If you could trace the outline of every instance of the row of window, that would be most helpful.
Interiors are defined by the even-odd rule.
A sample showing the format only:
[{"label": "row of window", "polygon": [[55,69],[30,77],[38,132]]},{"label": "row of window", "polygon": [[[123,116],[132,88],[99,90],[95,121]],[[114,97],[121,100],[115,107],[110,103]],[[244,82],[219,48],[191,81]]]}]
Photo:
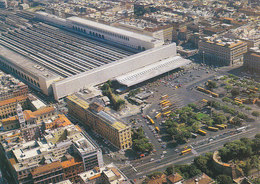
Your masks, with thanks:
[{"label": "row of window", "polygon": [[[95,29],[97,28],[90,28],[88,26],[84,26],[89,28],[88,29],[91,29],[95,31],[89,31],[83,28],[77,27],[78,26],[73,26],[72,28],[77,31],[79,31],[86,34],[100,38],[105,39],[105,36],[101,34],[99,34],[101,31],[101,33],[110,35],[111,36],[115,37],[120,39],[129,41],[129,38],[125,36],[120,35],[106,31]],[[131,47],[139,50],[140,51],[144,51],[146,50],[145,47],[132,45],[123,43],[122,44],[128,45],[126,46]],[[100,32],[98,33],[96,32]],[[119,42],[120,44],[120,41]]]},{"label": "row of window", "polygon": [[39,83],[34,80],[23,73],[19,71],[4,63],[2,63],[3,66],[17,75],[21,77],[35,86],[40,87]]},{"label": "row of window", "polygon": [[[87,26],[84,25],[84,27],[87,27],[89,29],[105,34],[118,38],[129,41],[129,37],[125,36],[124,36],[117,34],[107,31],[102,30]],[[73,26],[73,29],[86,33],[86,30],[82,28],[75,26]]]}]

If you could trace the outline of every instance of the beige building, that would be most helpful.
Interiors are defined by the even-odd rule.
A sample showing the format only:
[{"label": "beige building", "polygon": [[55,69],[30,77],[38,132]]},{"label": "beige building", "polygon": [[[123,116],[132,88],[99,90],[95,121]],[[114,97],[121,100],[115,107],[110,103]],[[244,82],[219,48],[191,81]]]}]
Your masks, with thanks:
[{"label": "beige building", "polygon": [[253,48],[249,49],[249,52],[244,55],[244,67],[248,70],[252,72],[260,73],[260,49],[258,48]]},{"label": "beige building", "polygon": [[146,27],[142,28],[137,26],[138,25],[127,24],[126,22],[124,23],[115,23],[111,24],[112,26],[125,29],[126,30],[134,32],[148,36],[152,36],[153,37],[164,41],[165,42],[170,42],[171,44],[173,37],[173,26],[171,25],[160,26],[152,27],[153,28]]},{"label": "beige building", "polygon": [[131,148],[132,144],[131,133],[131,127],[126,125],[115,118],[105,111],[104,107],[98,104],[99,103],[94,103],[89,105],[86,101],[75,95],[72,95],[67,97],[67,104],[69,109],[69,113],[80,120],[83,123],[89,126],[92,130],[100,135],[109,141],[115,146],[120,149],[126,149]]},{"label": "beige building", "polygon": [[0,102],[0,119],[8,118],[10,116],[14,116],[16,113],[16,108],[18,103],[24,108],[26,108],[28,106],[27,99],[28,97],[24,95],[20,96],[18,96],[8,99],[1,101]]},{"label": "beige building", "polygon": [[199,53],[203,56],[203,60],[210,60],[214,61],[218,65],[226,65],[228,66],[238,64],[243,62],[243,56],[247,51],[247,43],[239,40],[233,40],[225,38],[210,37],[206,37],[199,41],[198,45],[199,49]]},{"label": "beige building", "polygon": [[10,74],[6,74],[0,71],[0,79],[1,83],[0,84],[0,101],[6,100],[12,98],[19,96],[26,95],[28,94],[28,86],[26,85],[22,82],[17,79],[16,79],[12,76]]},{"label": "beige building", "polygon": [[97,168],[97,167],[91,170],[89,170],[80,174],[79,175],[79,184],[100,184],[98,183],[107,184],[130,184],[130,180],[112,163],[100,168]]},{"label": "beige building", "polygon": [[[24,118],[26,122],[26,125],[34,124],[38,124],[48,120],[52,118],[58,116],[54,107],[45,107],[43,108],[33,112],[29,110],[27,110],[23,111]],[[11,117],[3,119],[0,122],[0,127],[5,131],[6,131],[19,128],[20,126],[19,121],[17,115]],[[13,108],[16,110],[17,104],[15,103]]]},{"label": "beige building", "polygon": [[103,167],[103,159],[101,150],[97,146],[79,126],[71,124],[69,120],[63,121],[65,117],[54,120],[58,126],[41,132],[40,139],[35,139],[27,141],[27,137],[23,135],[22,130],[14,130],[6,132],[2,132],[0,135],[1,142],[0,147],[0,157],[3,158],[3,163],[6,167],[11,175],[13,176],[15,183],[56,183],[64,179],[70,179],[73,181],[77,182],[79,173],[92,169],[95,167]]}]

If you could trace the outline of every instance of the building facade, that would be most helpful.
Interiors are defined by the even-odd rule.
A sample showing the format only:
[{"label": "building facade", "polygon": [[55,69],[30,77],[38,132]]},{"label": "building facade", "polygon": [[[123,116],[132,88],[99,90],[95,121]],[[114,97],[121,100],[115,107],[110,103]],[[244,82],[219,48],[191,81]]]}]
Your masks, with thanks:
[{"label": "building facade", "polygon": [[44,12],[36,12],[36,18],[43,21],[61,26],[62,27],[77,32],[81,34],[112,43],[114,43],[126,47],[141,51],[156,47],[163,45],[164,42],[161,40],[153,37],[140,34],[129,31],[104,24],[85,19],[77,17],[70,17],[66,19],[62,19],[46,13]]},{"label": "building facade", "polygon": [[231,66],[237,64],[241,64],[243,61],[243,56],[247,51],[247,43],[244,42],[239,40],[234,40],[223,38],[210,37],[206,37],[201,40],[198,42],[199,52],[203,58],[203,60],[209,59],[213,61],[218,65],[222,65]]},{"label": "building facade", "polygon": [[65,179],[63,170],[62,166],[60,162],[52,162],[54,163],[44,165],[36,168],[31,172],[32,176],[32,179],[34,184],[51,183],[56,183],[64,180]]},{"label": "building facade", "polygon": [[110,184],[119,183],[130,184],[130,182],[128,178],[112,163],[100,168],[95,168],[79,174],[79,183],[82,184],[95,184],[99,183],[106,184]]},{"label": "building facade", "polygon": [[72,157],[72,158],[69,159],[65,161],[61,162],[62,167],[64,172],[64,178],[69,180],[74,183],[77,183],[79,180],[78,174],[84,172],[84,170],[83,163],[81,159]]},{"label": "building facade", "polygon": [[4,165],[13,178],[14,183],[28,184],[35,183],[56,183],[65,179],[68,179],[75,182],[79,180],[78,173],[92,169],[95,167],[103,167],[103,163],[102,152],[94,142],[80,127],[65,122],[52,129],[47,129],[41,133],[40,138],[28,141],[26,141],[26,136],[19,130],[15,130],[1,133],[0,136],[1,140],[0,149],[0,155],[3,160]]},{"label": "building facade", "polygon": [[[23,116],[25,120],[25,126],[21,127],[23,126],[20,125],[19,117],[17,115],[13,116],[0,120],[1,126],[4,131],[6,131],[22,127],[22,128],[28,128],[27,129],[26,131],[32,130],[33,129],[29,128],[29,125],[35,125],[40,124],[48,120],[57,116],[57,113],[55,108],[51,106],[49,107],[45,107],[33,112],[29,110],[27,110],[23,111]],[[13,107],[15,110],[16,112],[17,106],[17,102],[14,102]]]},{"label": "building facade", "polygon": [[27,95],[28,93],[28,86],[26,85],[22,82],[16,79],[10,75],[2,72],[0,72],[0,78],[1,82],[0,87],[0,101],[1,101],[12,98],[19,96]]},{"label": "building facade", "polygon": [[115,118],[103,110],[105,108],[97,103],[94,103],[89,105],[87,102],[80,98],[75,95],[71,95],[66,98],[69,111],[70,114],[76,117],[83,123],[89,126],[92,130],[100,135],[109,141],[115,146],[120,149],[126,149],[131,148],[132,144],[131,133],[131,127],[126,125]]},{"label": "building facade", "polygon": [[260,49],[258,48],[253,48],[249,49],[249,52],[244,55],[244,65],[245,69],[246,69],[251,72],[254,72],[259,74],[260,72]]},{"label": "building facade", "polygon": [[21,95],[23,96],[18,96],[8,99],[1,101],[0,102],[0,119],[4,119],[10,117],[8,116],[12,116],[16,115],[16,110],[17,104],[20,104],[23,108],[27,108],[28,107],[27,96]]}]

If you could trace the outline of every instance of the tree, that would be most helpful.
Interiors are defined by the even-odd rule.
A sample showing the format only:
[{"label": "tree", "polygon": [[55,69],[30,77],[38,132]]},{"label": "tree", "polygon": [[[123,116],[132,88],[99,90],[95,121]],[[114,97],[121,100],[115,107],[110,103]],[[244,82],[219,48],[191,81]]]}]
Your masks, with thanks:
[{"label": "tree", "polygon": [[192,164],[190,167],[189,171],[190,177],[193,177],[198,175],[201,174],[201,170],[200,170],[197,168],[195,168],[197,167]]},{"label": "tree", "polygon": [[249,117],[245,114],[241,112],[238,112],[237,118],[238,117],[242,119],[247,120],[248,118]]},{"label": "tree", "polygon": [[133,140],[133,148],[137,151],[144,153],[147,152],[151,152],[153,149],[153,145],[149,143],[147,138],[143,138],[141,139],[137,139]]},{"label": "tree", "polygon": [[138,128],[137,130],[133,131],[132,139],[133,145],[133,149],[139,152],[145,153],[146,152],[151,152],[153,150],[153,146],[150,142],[149,144],[149,140],[145,137],[144,132],[142,128]]},{"label": "tree", "polygon": [[212,81],[208,81],[206,86],[207,86],[208,89],[211,90],[214,88],[218,87],[217,86],[216,82]]},{"label": "tree", "polygon": [[253,116],[258,117],[260,116],[260,112],[258,111],[253,111],[252,114]]},{"label": "tree", "polygon": [[178,134],[178,132],[177,128],[171,127],[167,129],[167,132],[172,136],[174,136]]},{"label": "tree", "polygon": [[259,133],[255,135],[255,139],[260,139],[260,133]]},{"label": "tree", "polygon": [[235,125],[240,126],[242,122],[242,121],[239,117],[235,117],[232,119],[232,123]]},{"label": "tree", "polygon": [[199,156],[194,159],[194,163],[202,172],[207,173],[208,169],[208,165],[207,167],[208,162],[208,158],[204,156],[200,155],[202,156]]},{"label": "tree", "polygon": [[147,176],[149,177],[147,178],[155,178],[162,175],[163,173],[160,171],[156,171],[151,174]]},{"label": "tree", "polygon": [[193,164],[189,165],[175,165],[174,169],[185,178],[190,178],[195,176],[201,174],[201,171]]},{"label": "tree", "polygon": [[237,97],[240,93],[240,92],[239,88],[234,88],[231,90],[231,94],[233,97]]},{"label": "tree", "polygon": [[188,105],[188,106],[195,110],[196,108],[197,110],[197,105],[193,103],[189,104]]},{"label": "tree", "polygon": [[214,122],[217,124],[222,124],[226,122],[227,120],[226,116],[222,115],[223,114],[219,114],[214,118]]},{"label": "tree", "polygon": [[244,109],[248,111],[251,110],[253,109],[250,107],[247,107]]},{"label": "tree", "polygon": [[174,169],[173,166],[170,166],[166,168],[165,173],[167,176],[168,176],[174,173]]},{"label": "tree", "polygon": [[187,122],[189,117],[188,116],[187,114],[181,114],[179,118],[181,122],[186,123]]},{"label": "tree", "polygon": [[230,85],[226,85],[224,88],[228,91],[232,89],[232,86]]},{"label": "tree", "polygon": [[232,178],[230,176],[224,175],[219,175],[219,177],[218,175],[216,179],[218,183],[219,184],[232,184],[233,182]]},{"label": "tree", "polygon": [[126,102],[122,99],[118,99],[116,102],[115,106],[115,110],[119,110],[125,103]]},{"label": "tree", "polygon": [[255,137],[255,139],[253,139],[253,143],[252,147],[254,152],[257,153],[260,151],[260,138],[258,137],[259,135],[258,133]]}]

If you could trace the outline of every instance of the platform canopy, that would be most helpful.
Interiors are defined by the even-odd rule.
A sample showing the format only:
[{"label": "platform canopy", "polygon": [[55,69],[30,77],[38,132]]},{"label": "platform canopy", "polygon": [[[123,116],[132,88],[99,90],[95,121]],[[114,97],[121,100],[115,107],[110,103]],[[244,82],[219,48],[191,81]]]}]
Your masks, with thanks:
[{"label": "platform canopy", "polygon": [[123,75],[119,76],[115,78],[119,83],[128,87],[135,85],[155,77],[160,75],[191,63],[191,61],[183,58],[179,56],[174,56],[163,60],[159,61],[150,65],[144,66],[146,67],[140,68],[138,69]]}]

